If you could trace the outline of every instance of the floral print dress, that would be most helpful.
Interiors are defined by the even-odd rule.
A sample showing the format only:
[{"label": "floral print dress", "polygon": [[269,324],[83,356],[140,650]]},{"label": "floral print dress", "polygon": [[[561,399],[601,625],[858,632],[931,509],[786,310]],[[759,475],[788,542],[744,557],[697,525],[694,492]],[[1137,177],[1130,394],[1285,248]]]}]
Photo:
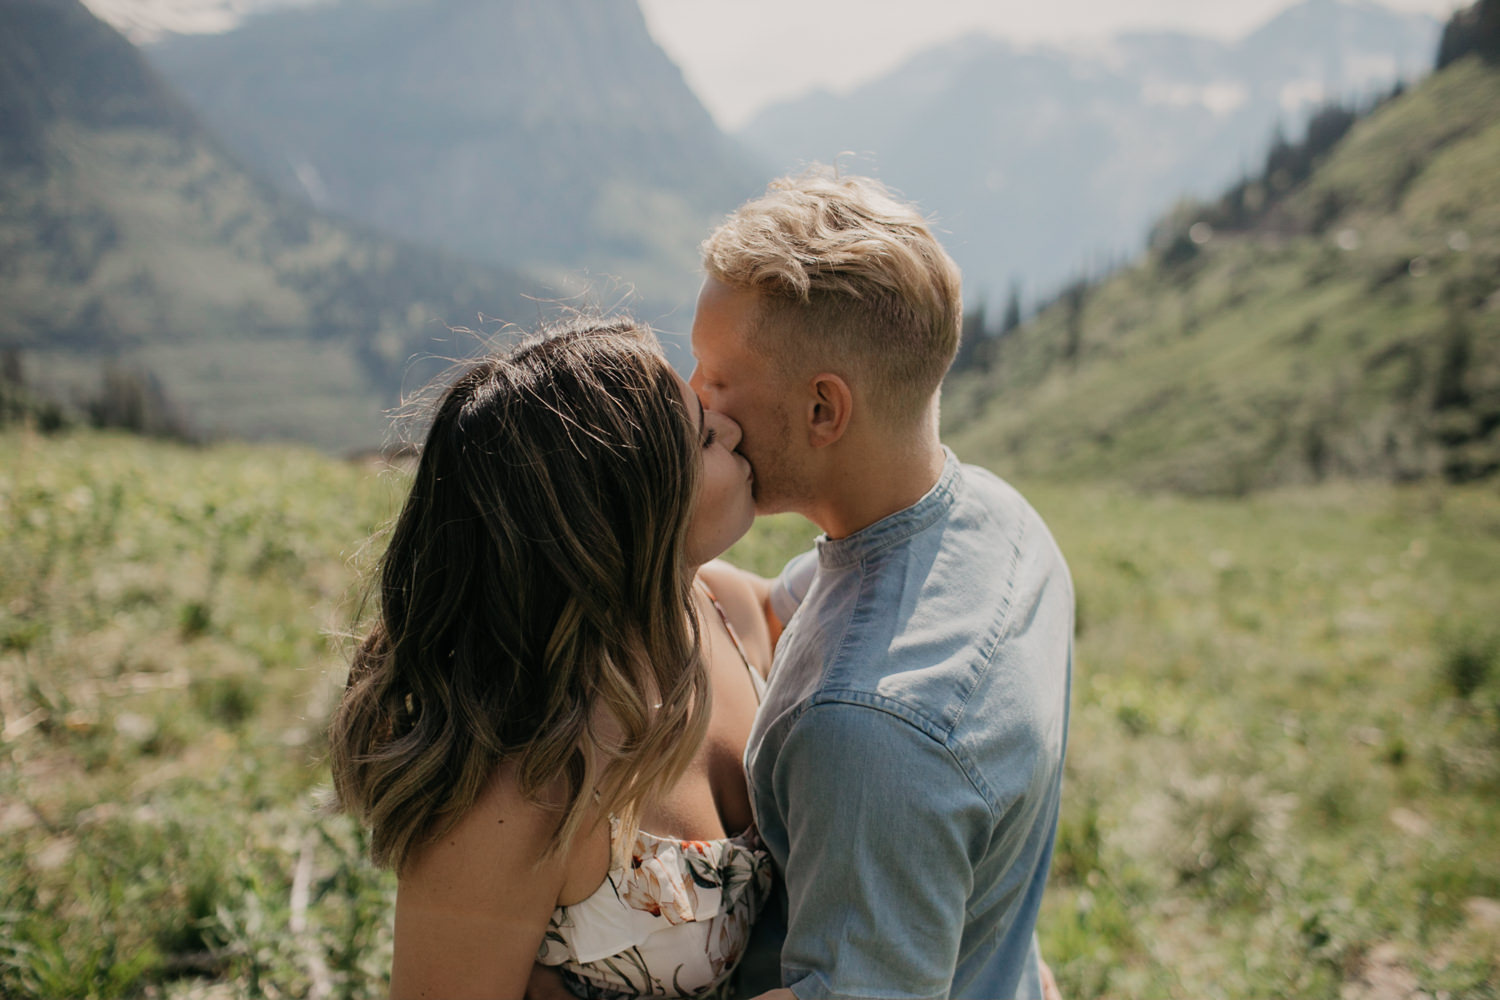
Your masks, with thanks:
[{"label": "floral print dress", "polygon": [[[771,890],[773,863],[753,828],[740,836],[706,841],[677,840],[638,831],[629,851],[629,863],[612,868],[602,886],[585,901],[554,910],[536,960],[545,965],[558,966],[574,994],[592,1000],[621,1000],[643,996],[712,997],[724,995],[732,973],[747,947],[752,925]],[[763,694],[765,682],[746,657],[743,646],[715,597],[707,593],[748,669],[758,697]],[[620,837],[619,820],[611,818],[611,847]]]},{"label": "floral print dress", "polygon": [[[537,957],[540,963],[558,966],[574,994],[595,1000],[656,996],[705,997],[724,987],[748,944],[751,927],[771,889],[771,858],[752,830],[738,837],[706,841],[681,841],[638,832],[630,852],[629,867],[615,867],[595,894],[578,904],[555,909]],[[618,821],[611,820],[611,837],[618,836]]]}]

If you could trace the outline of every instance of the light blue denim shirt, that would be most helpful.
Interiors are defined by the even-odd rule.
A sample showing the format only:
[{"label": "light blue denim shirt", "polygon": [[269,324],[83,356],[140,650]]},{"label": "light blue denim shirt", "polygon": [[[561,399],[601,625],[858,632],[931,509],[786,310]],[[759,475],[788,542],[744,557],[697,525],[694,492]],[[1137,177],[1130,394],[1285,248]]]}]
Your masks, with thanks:
[{"label": "light blue denim shirt", "polygon": [[960,464],[950,451],[939,481],[920,502],[843,539],[827,540],[788,565],[772,596],[791,616],[778,645],[771,679],[745,753],[756,822],[787,884],[786,936],[780,954],[781,980],[799,997],[1040,997],[1034,930],[1057,824],[1070,695],[1074,597],[1066,563],[1041,519],[1016,491],[984,469]]}]

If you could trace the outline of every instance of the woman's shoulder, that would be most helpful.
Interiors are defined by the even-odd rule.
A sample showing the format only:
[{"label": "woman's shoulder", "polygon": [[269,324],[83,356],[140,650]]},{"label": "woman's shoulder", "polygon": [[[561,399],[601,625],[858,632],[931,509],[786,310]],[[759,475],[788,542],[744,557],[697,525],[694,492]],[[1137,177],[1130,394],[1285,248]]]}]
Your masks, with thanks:
[{"label": "woman's shoulder", "polygon": [[769,670],[773,644],[765,613],[765,603],[769,582],[722,560],[715,559],[699,568],[698,577],[710,590],[755,666],[764,674]]}]

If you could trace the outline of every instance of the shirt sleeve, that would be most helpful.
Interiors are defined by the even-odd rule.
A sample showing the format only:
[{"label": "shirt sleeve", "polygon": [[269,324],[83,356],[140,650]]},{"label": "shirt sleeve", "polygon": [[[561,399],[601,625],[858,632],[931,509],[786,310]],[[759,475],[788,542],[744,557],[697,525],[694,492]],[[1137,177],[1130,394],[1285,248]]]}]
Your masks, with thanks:
[{"label": "shirt sleeve", "polygon": [[769,598],[771,607],[783,625],[788,622],[805,597],[817,572],[818,564],[817,551],[813,549],[802,553],[789,561],[772,585]]},{"label": "shirt sleeve", "polygon": [[871,705],[838,702],[814,705],[798,719],[781,749],[773,776],[774,791],[786,820],[788,844],[785,878],[788,897],[788,928],[782,952],[782,981],[802,1000],[830,997],[913,998],[946,997],[952,982],[973,881],[973,859],[979,856],[994,830],[993,813],[947,748],[906,720]]}]

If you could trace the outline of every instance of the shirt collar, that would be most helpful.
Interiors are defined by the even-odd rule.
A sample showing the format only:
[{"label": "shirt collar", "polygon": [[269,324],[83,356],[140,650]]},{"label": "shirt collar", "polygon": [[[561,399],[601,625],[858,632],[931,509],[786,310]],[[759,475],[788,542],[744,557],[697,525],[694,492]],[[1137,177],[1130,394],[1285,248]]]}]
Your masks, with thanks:
[{"label": "shirt collar", "polygon": [[954,503],[960,479],[960,464],[950,448],[944,445],[945,461],[939,478],[935,485],[917,502],[841,539],[830,539],[825,535],[819,537],[816,542],[820,566],[841,566],[852,565],[880,550],[896,544],[922,531],[945,515]]}]

